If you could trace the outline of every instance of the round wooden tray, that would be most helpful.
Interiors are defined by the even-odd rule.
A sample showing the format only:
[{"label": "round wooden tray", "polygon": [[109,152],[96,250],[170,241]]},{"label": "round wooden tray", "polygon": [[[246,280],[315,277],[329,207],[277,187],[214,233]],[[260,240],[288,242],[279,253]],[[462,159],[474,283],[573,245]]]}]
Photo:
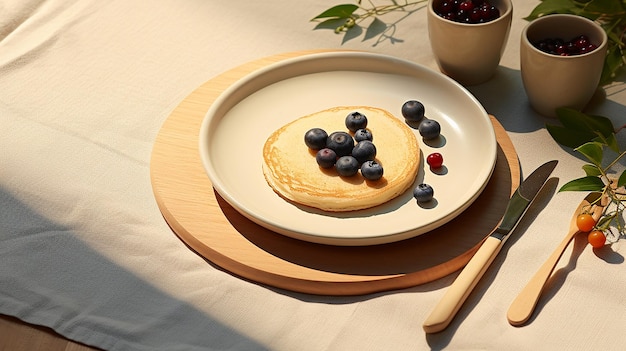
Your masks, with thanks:
[{"label": "round wooden tray", "polygon": [[298,292],[326,295],[357,295],[410,287],[435,280],[462,268],[497,225],[503,214],[509,198],[520,182],[520,170],[516,152],[503,127],[492,117],[498,143],[498,155],[494,173],[484,191],[472,205],[454,220],[431,232],[403,241],[381,245],[352,247],[315,244],[294,239],[269,231],[242,216],[216,193],[202,166],[198,148],[198,136],[201,123],[211,104],[223,91],[237,80],[263,66],[289,58],[311,53],[307,51],[277,55],[251,62],[226,72],[208,81],[187,96],[165,121],[155,141],[151,161],[151,180],[156,200],[165,219],[172,229],[191,249],[218,266],[236,275],[258,283]]}]

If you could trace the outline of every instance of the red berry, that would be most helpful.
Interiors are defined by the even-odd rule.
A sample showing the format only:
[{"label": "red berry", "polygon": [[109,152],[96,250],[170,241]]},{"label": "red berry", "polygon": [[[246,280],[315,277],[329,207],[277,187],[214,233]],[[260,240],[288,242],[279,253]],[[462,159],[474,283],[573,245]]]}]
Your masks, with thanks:
[{"label": "red berry", "polygon": [[441,154],[439,153],[433,153],[427,156],[427,162],[431,168],[440,168],[443,164],[443,158]]},{"label": "red berry", "polygon": [[469,16],[472,22],[477,23],[481,20],[482,16],[479,8],[474,8],[471,12]]},{"label": "red berry", "polygon": [[461,10],[468,11],[468,12],[473,10],[474,9],[474,5],[472,1],[470,0],[466,0],[461,3],[460,2],[459,9]]},{"label": "red berry", "polygon": [[590,42],[587,36],[583,35],[580,36],[574,40],[574,44],[579,48],[581,49],[588,46],[590,43]]},{"label": "red berry", "polygon": [[452,2],[450,1],[443,1],[437,8],[437,12],[440,14],[444,14],[452,12],[454,10],[454,6]]}]

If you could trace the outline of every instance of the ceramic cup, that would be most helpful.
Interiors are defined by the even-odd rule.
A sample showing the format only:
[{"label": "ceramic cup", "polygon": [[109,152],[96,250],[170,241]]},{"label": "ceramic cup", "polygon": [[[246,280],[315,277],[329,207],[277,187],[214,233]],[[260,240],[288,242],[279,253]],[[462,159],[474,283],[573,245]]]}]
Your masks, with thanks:
[{"label": "ceramic cup", "polygon": [[445,0],[429,0],[427,14],[429,38],[432,50],[440,70],[445,74],[463,85],[476,85],[488,81],[495,73],[498,66],[508,38],[512,19],[512,4],[510,0],[491,0],[491,4],[497,7],[500,12],[500,17],[490,22],[475,24],[460,23],[442,18],[435,12],[434,7]]},{"label": "ceramic cup", "polygon": [[[559,107],[569,107],[579,110],[583,109],[593,96],[598,87],[607,51],[607,36],[605,32],[598,24],[581,16],[560,14],[554,14],[535,19],[526,26],[521,35],[520,60],[522,81],[531,106],[540,114],[549,117],[556,117],[555,109]],[[546,53],[534,47],[531,43],[548,38],[558,38],[568,41],[583,34],[587,36],[593,44],[599,46],[594,50],[583,55],[562,56]]]}]

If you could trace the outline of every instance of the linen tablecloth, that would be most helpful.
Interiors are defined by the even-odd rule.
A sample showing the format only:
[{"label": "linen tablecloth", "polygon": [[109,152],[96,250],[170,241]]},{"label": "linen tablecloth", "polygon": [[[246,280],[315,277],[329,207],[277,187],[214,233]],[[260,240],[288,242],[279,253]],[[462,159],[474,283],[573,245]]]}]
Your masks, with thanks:
[{"label": "linen tablecloth", "polygon": [[[0,3],[0,313],[15,316],[29,323],[47,326],[68,338],[108,350],[545,350],[622,350],[626,345],[626,287],[623,240],[596,253],[579,240],[564,255],[531,324],[517,329],[505,321],[509,304],[564,236],[581,193],[557,193],[545,200],[544,208],[533,210],[504,248],[451,325],[442,333],[426,336],[420,326],[458,273],[412,288],[357,297],[316,296],[285,291],[244,281],[214,266],[188,248],[169,228],[156,205],[150,182],[150,156],[158,130],[176,105],[201,84],[235,66],[270,55],[308,49],[356,49],[392,55],[437,69],[428,41],[425,8],[382,20],[398,23],[382,35],[365,40],[363,36],[342,43],[342,37],[329,31],[315,31],[310,19],[337,2],[330,0],[307,1],[127,0],[6,0]],[[555,144],[543,127],[548,120],[534,113],[528,105],[519,73],[519,40],[525,17],[539,1],[514,0],[514,18],[507,46],[496,76],[487,83],[467,88],[506,129],[518,153],[523,176],[550,158],[561,160],[554,174],[561,183],[582,175],[582,159]],[[626,99],[623,82],[606,87],[606,97],[589,110],[623,124]]]}]

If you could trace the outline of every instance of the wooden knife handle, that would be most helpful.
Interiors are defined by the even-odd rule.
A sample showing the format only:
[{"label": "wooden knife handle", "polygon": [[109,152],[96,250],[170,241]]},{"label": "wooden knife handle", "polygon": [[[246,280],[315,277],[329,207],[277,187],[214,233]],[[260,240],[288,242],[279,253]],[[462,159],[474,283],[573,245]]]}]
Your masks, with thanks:
[{"label": "wooden knife handle", "polygon": [[423,328],[426,333],[435,333],[444,330],[450,323],[462,305],[501,249],[503,242],[499,239],[490,236],[484,242],[476,253],[464,268],[452,284],[426,320],[423,325]]}]

